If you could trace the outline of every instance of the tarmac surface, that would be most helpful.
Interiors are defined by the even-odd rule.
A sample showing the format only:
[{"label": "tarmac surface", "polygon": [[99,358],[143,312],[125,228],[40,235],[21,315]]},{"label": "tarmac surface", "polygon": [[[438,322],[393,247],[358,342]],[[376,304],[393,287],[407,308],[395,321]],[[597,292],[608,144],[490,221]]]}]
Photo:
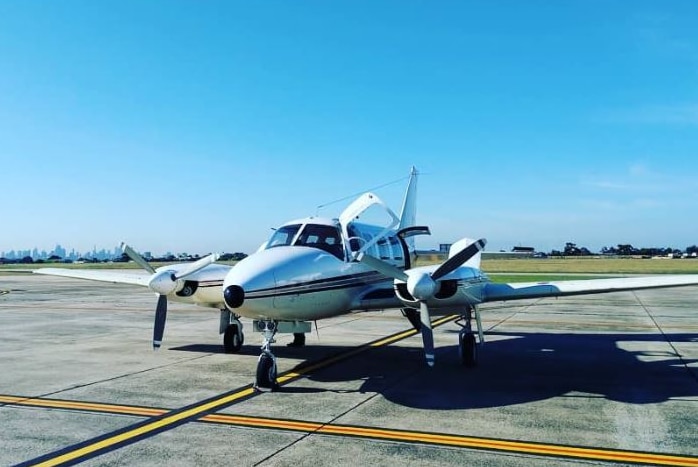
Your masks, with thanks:
[{"label": "tarmac surface", "polygon": [[426,367],[419,338],[398,310],[352,314],[318,322],[303,348],[286,347],[292,336],[280,335],[273,349],[278,358],[281,387],[277,393],[258,393],[252,387],[261,338],[245,319],[245,344],[240,354],[224,354],[218,333],[219,311],[170,303],[163,349],[151,350],[155,295],[137,287],[17,273],[0,277],[0,465],[196,465],[417,465],[560,466],[583,465],[698,465],[698,287],[487,304],[481,307],[486,343],[479,348],[479,366],[464,369],[457,355],[457,326],[446,316],[435,329],[436,367]]}]

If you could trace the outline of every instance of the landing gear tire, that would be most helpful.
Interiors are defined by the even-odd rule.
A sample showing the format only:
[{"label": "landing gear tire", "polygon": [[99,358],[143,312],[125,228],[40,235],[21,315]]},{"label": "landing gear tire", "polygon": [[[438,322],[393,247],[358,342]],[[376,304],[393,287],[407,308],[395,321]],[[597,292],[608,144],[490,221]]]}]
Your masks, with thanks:
[{"label": "landing gear tire", "polygon": [[459,353],[462,364],[467,367],[475,367],[477,364],[477,346],[474,334],[470,333],[461,333],[459,336]]},{"label": "landing gear tire", "polygon": [[419,311],[413,308],[402,308],[402,314],[408,319],[410,323],[417,332],[421,332],[421,328],[422,326]]},{"label": "landing gear tire", "polygon": [[294,340],[286,345],[289,347],[301,347],[305,346],[305,334],[303,333],[294,333]]},{"label": "landing gear tire", "polygon": [[264,353],[260,355],[258,362],[256,375],[255,386],[258,390],[265,391],[274,391],[279,388],[276,379],[277,373],[276,364],[273,357],[267,353]]},{"label": "landing gear tire", "polygon": [[232,324],[227,327],[225,331],[223,340],[226,353],[238,353],[241,349],[244,342],[244,335],[238,331],[238,325]]}]

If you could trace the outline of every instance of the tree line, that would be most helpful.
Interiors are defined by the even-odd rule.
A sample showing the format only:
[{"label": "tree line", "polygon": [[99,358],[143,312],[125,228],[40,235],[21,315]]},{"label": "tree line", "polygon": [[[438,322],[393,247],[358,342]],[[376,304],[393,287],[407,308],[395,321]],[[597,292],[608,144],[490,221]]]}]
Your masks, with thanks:
[{"label": "tree line", "polygon": [[[644,256],[648,257],[655,256],[681,256],[685,253],[688,257],[698,255],[698,246],[694,245],[688,247],[684,250],[668,247],[664,248],[658,247],[649,247],[637,248],[629,244],[619,244],[611,247],[604,246],[600,251],[600,255],[633,256]],[[563,250],[551,250],[550,256],[589,256],[599,254],[591,252],[587,247],[580,247],[575,243],[571,242],[567,242]]]}]

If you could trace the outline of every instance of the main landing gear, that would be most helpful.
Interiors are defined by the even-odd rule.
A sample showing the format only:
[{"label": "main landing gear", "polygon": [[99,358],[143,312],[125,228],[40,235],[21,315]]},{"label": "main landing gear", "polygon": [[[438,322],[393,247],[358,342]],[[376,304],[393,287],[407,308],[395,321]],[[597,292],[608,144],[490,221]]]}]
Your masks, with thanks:
[{"label": "main landing gear", "polygon": [[301,347],[305,346],[305,333],[294,333],[294,340],[291,342],[287,344],[287,346],[292,347]]},{"label": "main landing gear", "polygon": [[467,367],[473,367],[477,365],[478,355],[478,347],[476,339],[472,329],[472,318],[475,317],[479,340],[480,344],[484,342],[484,337],[479,312],[474,306],[468,306],[465,311],[456,322],[461,328],[458,338],[459,346],[458,345],[459,356],[462,364]]},{"label": "main landing gear", "polygon": [[412,308],[402,308],[401,311],[403,315],[407,318],[410,323],[417,332],[421,332],[421,325],[422,327],[421,320],[419,310]]},{"label": "main landing gear", "polygon": [[227,310],[221,310],[220,333],[223,334],[223,345],[226,353],[238,353],[241,349],[244,342],[243,326],[238,316]]}]

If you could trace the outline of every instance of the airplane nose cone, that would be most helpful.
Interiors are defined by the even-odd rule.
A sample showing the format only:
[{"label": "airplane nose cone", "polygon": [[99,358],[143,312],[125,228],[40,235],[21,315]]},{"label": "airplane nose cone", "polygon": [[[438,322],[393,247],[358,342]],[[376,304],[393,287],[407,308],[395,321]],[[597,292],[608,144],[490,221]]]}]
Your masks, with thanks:
[{"label": "airplane nose cone", "polygon": [[244,301],[244,291],[241,286],[235,285],[230,285],[224,289],[224,299],[227,306],[232,309],[240,307]]}]

